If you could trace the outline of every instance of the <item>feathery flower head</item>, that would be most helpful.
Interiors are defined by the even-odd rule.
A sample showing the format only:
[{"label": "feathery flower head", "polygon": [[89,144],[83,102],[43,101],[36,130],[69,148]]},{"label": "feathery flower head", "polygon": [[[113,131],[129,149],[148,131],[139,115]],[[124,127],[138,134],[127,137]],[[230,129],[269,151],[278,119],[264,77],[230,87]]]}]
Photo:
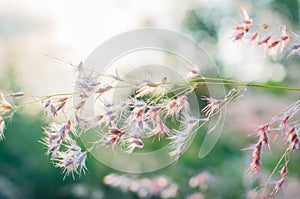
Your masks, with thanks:
[{"label": "feathery flower head", "polygon": [[291,118],[291,116],[287,114],[285,116],[277,118],[276,121],[279,122],[279,126],[283,131],[287,131],[289,127],[288,122]]},{"label": "feathery flower head", "polygon": [[270,131],[270,125],[268,124],[264,124],[266,125],[263,125],[256,130],[257,133],[259,137],[259,142],[262,142],[262,144],[268,145],[267,146],[270,151],[270,146],[269,141],[268,134]]},{"label": "feathery flower head", "polygon": [[182,116],[181,125],[182,123],[182,128],[185,129],[186,132],[192,132],[193,129],[198,125],[200,121],[204,121],[205,122],[209,120],[208,118],[203,119],[199,119],[194,117],[189,114],[183,114]]},{"label": "feathery flower head", "polygon": [[262,141],[259,141],[257,144],[250,148],[253,148],[252,159],[252,161],[249,167],[248,171],[252,170],[255,172],[253,173],[258,173],[260,169],[261,163],[261,157],[262,145],[263,145]]},{"label": "feathery flower head", "polygon": [[164,105],[167,112],[166,115],[172,117],[178,118],[181,111],[182,112],[188,114],[190,110],[189,107],[190,107],[189,103],[187,99],[187,96],[183,95],[182,95],[180,96],[179,96],[175,99],[168,99],[166,100],[166,104]]},{"label": "feathery flower head", "polygon": [[137,94],[136,96],[137,98],[142,97],[148,94],[152,94],[154,96],[158,96],[164,93],[165,93],[166,89],[164,84],[167,82],[167,78],[166,76],[162,78],[161,81],[156,83],[149,80],[143,81],[145,82],[138,86]]},{"label": "feathery flower head", "polygon": [[126,133],[125,131],[121,131],[121,130],[115,127],[114,127],[110,129],[108,133],[104,134],[104,136],[98,141],[94,143],[96,144],[100,144],[100,146],[108,147],[111,146],[113,151],[115,147],[115,146],[120,138],[124,136]]},{"label": "feathery flower head", "polygon": [[287,164],[285,164],[281,170],[281,172],[280,170],[281,178],[277,181],[274,189],[270,195],[274,195],[275,194],[281,189],[282,189],[283,185],[285,184],[287,172]]},{"label": "feathery flower head", "polygon": [[200,68],[196,66],[193,66],[189,68],[188,69],[187,79],[191,79],[199,76],[200,74]]},{"label": "feathery flower head", "polygon": [[66,104],[69,99],[69,97],[54,97],[49,99],[45,102],[44,107],[45,111],[49,114],[47,115],[50,116],[52,115],[53,117],[57,116],[59,111],[61,110],[63,113],[63,110]]},{"label": "feathery flower head", "polygon": [[212,114],[216,111],[214,110],[218,110],[223,101],[224,100],[218,100],[214,98],[210,98],[205,96],[204,95],[201,99],[208,102],[208,103],[201,111],[208,117],[212,116]]},{"label": "feathery flower head", "polygon": [[144,146],[144,144],[140,136],[136,135],[137,136],[132,136],[127,139],[126,138],[127,150],[126,152],[129,154],[131,154],[134,150],[136,148],[143,148]]},{"label": "feathery flower head", "polygon": [[86,169],[86,167],[85,163],[87,156],[86,152],[81,152],[80,149],[76,151],[70,150],[69,150],[65,152],[58,152],[58,154],[56,158],[53,158],[54,163],[55,161],[55,166],[59,168],[62,168],[63,174],[64,172],[64,177],[68,176],[71,174],[74,179],[74,172],[80,175],[83,171],[84,173]]},{"label": "feathery flower head", "polygon": [[298,131],[295,127],[291,127],[286,133],[287,137],[287,141],[290,143],[290,149],[295,150],[295,149],[299,149],[300,141],[299,137],[298,136]]}]

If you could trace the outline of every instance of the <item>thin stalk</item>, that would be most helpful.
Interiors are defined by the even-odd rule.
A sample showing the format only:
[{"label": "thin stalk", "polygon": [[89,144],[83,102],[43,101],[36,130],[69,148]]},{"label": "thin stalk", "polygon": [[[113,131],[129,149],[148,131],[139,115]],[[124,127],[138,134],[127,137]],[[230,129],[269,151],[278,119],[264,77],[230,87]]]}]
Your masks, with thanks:
[{"label": "thin stalk", "polygon": [[[268,183],[272,178],[275,173],[278,169],[283,160],[284,160],[290,151],[290,148],[287,148],[283,154],[280,158],[276,165],[275,166],[267,180]],[[266,182],[264,185],[264,187],[262,197],[264,196],[266,190],[267,184]]]},{"label": "thin stalk", "polygon": [[296,87],[290,87],[280,86],[268,85],[252,83],[240,82],[213,82],[209,81],[197,82],[191,81],[193,82],[186,82],[182,81],[184,82],[168,82],[163,84],[173,84],[182,85],[186,84],[190,85],[192,84],[199,83],[199,85],[228,85],[237,86],[250,87],[254,87],[270,89],[288,90],[291,91],[300,91],[300,88]]}]

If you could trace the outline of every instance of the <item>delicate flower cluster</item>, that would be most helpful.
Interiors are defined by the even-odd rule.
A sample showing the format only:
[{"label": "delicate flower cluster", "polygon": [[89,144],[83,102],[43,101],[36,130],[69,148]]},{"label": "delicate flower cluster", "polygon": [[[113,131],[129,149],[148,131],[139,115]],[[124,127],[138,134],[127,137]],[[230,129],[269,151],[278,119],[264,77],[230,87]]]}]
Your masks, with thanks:
[{"label": "delicate flower cluster", "polygon": [[66,104],[68,99],[70,99],[67,97],[53,97],[49,99],[46,100],[44,107],[48,115],[48,117],[53,116],[53,117],[57,116],[59,111],[62,111],[63,113],[63,110]]},{"label": "delicate flower cluster", "polygon": [[[276,55],[280,48],[280,52],[283,52],[290,40],[290,36],[287,32],[286,30],[286,26],[281,27],[281,35],[272,36],[271,33],[268,35],[261,37],[262,33],[260,30],[256,30],[252,31],[252,28],[255,29],[253,26],[255,21],[251,18],[250,18],[248,13],[246,9],[242,7],[242,16],[243,16],[239,24],[235,26],[234,30],[235,32],[233,38],[234,41],[240,41],[244,39],[246,37],[251,43],[255,43],[259,46],[263,46],[265,54],[265,56],[268,50],[271,55]],[[263,24],[261,28],[265,30],[269,28],[268,24]],[[295,51],[299,48],[298,44],[292,47],[291,51]]]},{"label": "delicate flower cluster", "polygon": [[[87,153],[97,147],[112,147],[113,151],[117,147],[124,149],[124,152],[130,154],[136,149],[144,147],[144,138],[157,137],[159,142],[162,138],[166,140],[170,143],[170,151],[169,155],[176,160],[183,154],[191,137],[199,128],[200,122],[205,123],[219,111],[224,104],[234,98],[226,98],[223,100],[218,100],[206,97],[202,99],[208,101],[208,105],[201,110],[207,118],[197,118],[191,114],[188,95],[196,87],[190,86],[198,82],[196,77],[199,77],[200,69],[196,67],[189,68],[187,72],[187,85],[184,89],[181,85],[178,93],[175,88],[170,89],[167,75],[163,76],[161,80],[157,82],[146,80],[139,83],[132,84],[132,80],[126,81],[118,75],[99,74],[93,71],[86,71],[81,62],[76,68],[77,80],[75,86],[75,93],[54,95],[39,98],[42,103],[48,119],[60,120],[58,116],[62,114],[67,121],[62,123],[55,122],[44,128],[44,137],[41,141],[47,148],[46,154],[51,156],[51,159],[55,166],[61,168],[66,176],[75,173],[80,174],[86,170],[85,162],[87,157]],[[123,87],[119,83],[130,85],[132,92],[128,97],[121,102],[116,102],[112,101],[108,103],[106,99],[106,94],[115,89]],[[78,137],[83,133],[91,129],[96,131],[100,130],[100,137],[97,137],[92,146],[87,150],[83,150],[78,143]],[[83,113],[87,103],[85,103],[93,97],[99,103],[100,113],[90,118],[86,117]],[[5,113],[13,107],[2,97],[0,107],[0,112]],[[74,116],[65,110],[71,99],[75,99],[74,110]],[[111,78],[112,82],[108,83],[98,82],[100,75]],[[1,138],[3,137],[4,121],[2,117],[0,119],[0,126]],[[21,94],[17,93],[13,97],[21,96]]]},{"label": "delicate flower cluster", "polygon": [[252,155],[252,163],[250,164],[249,171],[252,170],[256,173],[258,173],[260,169],[261,163],[261,154],[263,145],[266,145],[270,150],[270,147],[268,139],[268,134],[270,130],[269,126],[270,125],[266,124],[257,129],[256,131],[259,137],[258,142],[254,145],[250,147],[246,148],[247,149],[253,150]]},{"label": "delicate flower cluster", "polygon": [[81,152],[81,148],[74,144],[74,146],[66,146],[70,148],[64,152],[59,152],[56,158],[53,158],[54,163],[55,161],[55,166],[59,168],[62,168],[63,172],[67,176],[71,173],[74,179],[74,172],[80,175],[85,172],[86,168],[87,169],[85,164],[87,156],[87,152]]},{"label": "delicate flower cluster", "polygon": [[[76,93],[74,94],[78,97],[77,104],[74,105],[75,110],[78,112],[82,111],[85,105],[87,100],[93,95],[97,95],[99,97],[111,89],[112,89],[112,86],[101,85],[98,81],[98,79],[99,75],[93,71],[88,71],[84,70],[83,63],[81,62],[76,68],[75,72],[77,75],[77,80],[75,86]],[[121,78],[120,80],[117,76],[113,78],[121,81]]]},{"label": "delicate flower cluster", "polygon": [[[44,106],[45,111],[47,115],[55,118],[61,113],[67,118],[72,118],[66,115],[64,108],[71,98],[78,98],[77,102],[74,107],[75,110],[74,121],[70,120],[62,124],[58,124],[54,123],[44,129],[45,138],[41,141],[47,148],[47,153],[55,164],[55,166],[62,168],[65,175],[80,173],[85,170],[85,161],[87,152],[99,147],[112,147],[113,150],[118,147],[128,154],[133,153],[135,149],[144,148],[144,138],[157,137],[159,142],[163,138],[169,142],[170,148],[169,154],[176,162],[186,149],[190,139],[199,128],[207,122],[224,106],[229,102],[238,96],[241,89],[235,90],[231,90],[225,98],[220,100],[203,96],[202,100],[207,101],[207,105],[201,110],[206,118],[198,118],[192,115],[191,113],[188,95],[195,87],[191,86],[198,82],[196,76],[199,76],[199,69],[193,68],[193,75],[189,74],[189,77],[193,76],[194,79],[187,79],[187,86],[180,92],[174,92],[176,88],[171,89],[165,85],[172,84],[165,75],[160,82],[153,82],[149,80],[143,81],[139,84],[130,85],[133,95],[129,96],[121,102],[106,102],[106,96],[107,92],[119,88],[123,88],[118,83],[128,83],[133,81],[127,81],[121,78],[118,74],[114,75],[101,74],[112,79],[108,85],[98,81],[97,75],[94,71],[89,72],[85,71],[82,63],[75,69],[78,76],[78,80],[75,85],[75,94],[48,96]],[[100,135],[96,139],[88,150],[84,152],[76,141],[78,136],[90,129],[99,130]],[[97,101],[101,112],[89,119],[82,113],[86,106],[86,102],[93,97]],[[80,134],[75,132],[80,130]],[[166,121],[172,121],[172,124]],[[192,73],[189,69],[188,73]]]},{"label": "delicate flower cluster", "polygon": [[74,178],[74,172],[80,174],[86,170],[85,162],[87,157],[87,152],[82,152],[81,147],[77,145],[75,140],[72,138],[77,137],[76,131],[73,127],[70,120],[65,124],[57,124],[53,123],[48,127],[44,129],[44,133],[46,137],[43,138],[41,142],[47,147],[47,155],[51,155],[51,158],[54,163],[56,167],[62,168],[63,172],[67,177],[70,173]]},{"label": "delicate flower cluster", "polygon": [[163,94],[165,93],[166,89],[167,88],[163,85],[166,83],[167,83],[167,77],[163,77],[161,81],[161,82],[156,83],[148,80],[145,80],[142,84],[138,86],[137,90],[137,94],[136,96],[137,98],[150,94],[154,96],[164,95]]},{"label": "delicate flower cluster", "polygon": [[276,194],[282,187],[285,183],[287,172],[287,165],[288,164],[284,165],[280,172],[281,176],[280,180],[277,181],[274,189],[272,193],[270,194],[272,195]]},{"label": "delicate flower cluster", "polygon": [[[184,92],[182,95],[175,95],[171,97],[167,97],[167,93],[162,92],[167,82],[167,77],[163,77],[160,83],[154,83],[149,81],[143,82],[139,85],[133,87],[133,92],[137,94],[133,97],[129,97],[123,104],[117,104],[113,103],[109,104],[105,104],[101,98],[98,98],[103,105],[103,114],[100,120],[97,121],[97,126],[101,127],[101,136],[94,146],[110,146],[114,149],[116,145],[125,147],[125,151],[130,154],[137,148],[144,148],[143,138],[155,137],[157,136],[159,140],[165,137],[171,140],[171,149],[170,156],[174,156],[176,161],[184,151],[186,147],[185,145],[187,140],[193,133],[200,121],[206,122],[208,119],[202,119],[194,118],[190,113],[190,107],[187,96]],[[180,129],[174,129],[168,126],[166,122],[167,119],[172,119],[182,125]],[[121,133],[114,133],[116,132],[123,132]]]},{"label": "delicate flower cluster", "polygon": [[196,66],[191,66],[193,67],[188,68],[189,71],[186,77],[187,79],[191,79],[196,78],[200,76],[200,68]]},{"label": "delicate flower cluster", "polygon": [[[206,123],[210,118],[195,118],[191,113],[188,95],[194,87],[189,86],[177,94],[166,86],[169,82],[166,76],[162,77],[161,82],[144,81],[139,84],[131,84],[133,96],[127,96],[127,99],[119,103],[114,102],[106,103],[105,96],[107,92],[118,88],[118,83],[129,83],[118,75],[112,75],[100,74],[113,80],[110,84],[106,84],[98,82],[97,73],[85,71],[82,62],[76,69],[78,80],[75,85],[75,93],[71,94],[55,95],[42,98],[47,116],[56,119],[58,115],[62,113],[65,118],[73,118],[66,114],[64,109],[71,99],[77,98],[74,107],[75,111],[74,120],[70,119],[62,124],[53,123],[43,129],[45,136],[41,141],[47,148],[47,154],[51,155],[51,159],[56,167],[62,168],[63,172],[67,175],[76,173],[80,174],[86,169],[85,164],[87,153],[97,147],[112,147],[113,150],[116,146],[123,149],[128,154],[132,153],[135,149],[144,147],[144,138],[157,137],[158,141],[165,138],[170,142],[170,156],[177,160],[185,151],[188,140],[198,129],[197,127],[200,122]],[[77,139],[81,134],[90,129],[100,130],[100,136],[88,150],[83,152],[82,148],[77,143]],[[100,113],[90,118],[85,117],[82,113],[85,109],[86,103],[92,97],[99,102]],[[222,103],[211,105],[211,100],[209,104],[202,110],[207,116],[211,117],[213,113],[217,113]],[[166,120],[175,122],[179,127],[178,129],[170,127]],[[198,75],[199,69],[193,68],[193,78]]]},{"label": "delicate flower cluster", "polygon": [[[63,114],[66,121],[62,123],[52,123],[44,128],[44,136],[41,143],[47,147],[47,152],[55,166],[61,169],[65,176],[85,173],[87,156],[90,151],[97,147],[109,147],[113,150],[117,147],[124,149],[125,153],[130,154],[137,150],[145,147],[144,140],[153,137],[159,141],[163,139],[168,140],[170,149],[169,156],[177,161],[186,150],[190,140],[197,130],[217,114],[228,103],[237,98],[244,87],[252,85],[233,81],[225,83],[242,86],[237,89],[233,89],[222,99],[204,96],[200,99],[207,104],[201,109],[203,118],[195,117],[190,109],[189,93],[204,81],[205,77],[200,76],[200,68],[195,66],[188,68],[186,76],[185,88],[170,88],[169,84],[176,87],[176,83],[169,82],[168,76],[162,76],[160,81],[144,80],[135,84],[120,77],[118,73],[114,75],[101,74],[85,71],[81,62],[76,69],[77,79],[75,86],[75,93],[49,96],[40,99],[44,104],[44,109],[48,117],[56,119],[59,114]],[[288,154],[299,149],[300,141],[299,132],[300,122],[294,119],[300,109],[300,101],[297,101],[280,114],[275,116],[272,120],[256,129],[255,133],[258,138],[256,143],[245,150],[252,150],[252,160],[248,170],[258,174],[262,165],[262,154],[265,147],[271,150],[270,135],[282,136],[286,150],[275,170],[279,168],[284,159],[284,165],[280,171],[280,177],[270,195],[276,194],[285,185],[288,168]],[[167,177],[161,176],[150,179],[146,178],[136,179],[114,174],[110,174],[104,178],[104,183],[110,186],[117,187],[125,191],[132,191],[142,198],[156,197],[167,198],[176,197],[179,187]],[[257,27],[245,8],[242,8],[242,17],[240,23],[235,26],[233,38],[235,42],[246,40],[263,48],[265,52],[274,55],[285,50],[291,39],[285,25],[280,28],[281,33],[275,35],[271,34],[264,35]],[[189,180],[189,187],[199,189],[195,193],[188,195],[186,199],[204,199],[204,193],[215,180],[208,172],[201,172]],[[5,120],[15,107],[8,102],[3,93],[0,93],[0,140],[4,139]],[[90,129],[100,129],[100,135],[94,143],[91,148],[84,150],[78,141],[80,135]],[[111,101],[107,102],[104,96],[115,89],[122,88],[123,83],[133,91],[121,102]],[[92,96],[100,105],[100,113],[90,118],[85,117],[84,112],[87,102]],[[67,116],[65,109],[68,102],[75,97],[79,100],[74,104],[75,116]],[[248,198],[268,198],[270,197],[255,191],[248,193]],[[97,82],[100,75],[111,78],[112,82],[108,83]],[[294,44],[290,50],[290,55],[300,51],[300,44]],[[24,96],[22,92],[6,95],[14,98]],[[222,85],[223,79],[214,78],[221,82],[209,82]],[[266,23],[261,26],[265,30],[270,29]]]},{"label": "delicate flower cluster", "polygon": [[[52,159],[57,167],[61,167],[66,174],[80,173],[85,169],[84,160],[79,165],[77,159],[81,157],[85,160],[87,151],[85,152],[76,144],[77,134],[75,130],[80,131],[80,135],[88,130],[92,129],[99,131],[99,135],[88,150],[90,151],[99,147],[112,147],[113,150],[118,147],[128,154],[133,153],[135,149],[144,148],[144,138],[157,137],[159,142],[162,138],[169,142],[170,150],[169,154],[176,162],[186,149],[190,139],[196,131],[218,113],[225,105],[238,96],[241,89],[235,90],[231,90],[225,98],[220,100],[207,97],[201,98],[208,103],[202,110],[204,118],[195,117],[191,112],[188,96],[198,84],[199,78],[204,81],[205,77],[200,76],[200,69],[196,67],[188,68],[187,75],[187,83],[185,87],[176,88],[176,83],[168,82],[168,76],[163,76],[160,82],[155,81],[145,80],[139,83],[132,84],[133,80],[126,80],[122,78],[116,72],[116,75],[98,74],[92,71],[85,71],[82,62],[76,69],[78,80],[75,85],[75,93],[68,95],[57,95],[48,97],[44,107],[49,116],[56,117],[60,112],[64,114],[65,118],[73,118],[65,115],[64,108],[71,98],[76,98],[74,107],[75,111],[74,120],[70,120],[62,125],[53,124],[45,129],[45,137],[42,142],[48,149],[47,154],[51,155]],[[116,89],[125,87],[130,87],[132,91],[123,101],[119,102],[113,100],[108,103],[106,96]],[[83,113],[85,109],[87,101],[94,97],[98,104],[97,106],[101,111],[91,118],[86,117]],[[109,83],[98,82],[97,77],[101,75],[113,80]],[[174,86],[172,89],[168,85]]]},{"label": "delicate flower cluster", "polygon": [[[276,194],[281,189],[285,182],[288,162],[288,154],[293,151],[299,149],[300,140],[298,132],[299,130],[299,121],[294,119],[295,115],[299,113],[300,107],[300,102],[297,101],[286,109],[280,114],[273,117],[272,120],[256,129],[255,133],[258,137],[256,144],[244,149],[248,150],[252,150],[252,160],[250,165],[248,171],[254,171],[254,173],[259,173],[261,166],[261,157],[264,147],[266,147],[270,150],[271,148],[269,139],[270,135],[274,136],[276,138],[281,137],[284,141],[283,145],[286,146],[286,150],[282,157],[274,169],[274,171],[278,169],[284,159],[285,163],[281,170],[281,179],[277,181],[274,189],[271,195]],[[260,26],[254,24],[254,20],[250,18],[246,9],[242,7],[242,18],[238,25],[235,26],[233,40],[238,41],[245,39],[259,46],[263,46],[265,56],[268,51],[271,55],[275,55],[279,52],[281,53],[285,50],[291,39],[291,37],[288,33],[285,25],[281,27],[281,34],[273,35],[266,30],[270,29],[269,25],[265,23],[261,26],[262,30],[258,30]],[[299,52],[300,46],[297,42],[287,52],[288,56]],[[256,198],[256,195],[262,198],[269,198],[269,197],[254,191],[249,198]],[[212,109],[215,102],[209,99],[211,102]],[[297,35],[292,33],[293,35],[297,37]],[[207,115],[211,113],[207,111]]]},{"label": "delicate flower cluster", "polygon": [[147,178],[138,179],[132,178],[122,175],[112,174],[108,174],[110,175],[105,176],[103,180],[105,184],[110,186],[119,188],[123,191],[130,191],[135,193],[141,198],[157,197],[164,198],[171,198],[176,197],[178,189],[179,188],[177,184],[173,183],[171,179],[165,176],[160,176],[152,178],[151,179]]},{"label": "delicate flower cluster", "polygon": [[235,30],[234,41],[238,41],[242,40],[246,33],[250,32],[249,31],[250,26],[254,25],[253,24],[253,19],[249,17],[249,15],[247,11],[244,7],[241,8],[242,12],[242,18],[240,24],[235,27]]},{"label": "delicate flower cluster", "polygon": [[[192,134],[193,130],[199,123],[200,119],[195,118],[189,114],[189,105],[187,97],[184,95],[180,95],[175,98],[163,99],[159,103],[155,103],[154,100],[149,101],[139,98],[129,99],[126,105],[128,105],[122,113],[115,111],[107,111],[104,117],[105,126],[109,128],[108,132],[104,134],[103,138],[96,143],[105,146],[111,146],[114,148],[117,143],[126,147],[126,153],[132,153],[137,148],[144,148],[143,137],[148,137],[157,136],[159,140],[165,136],[167,136],[171,141],[172,149],[174,145],[174,151],[170,153],[170,156],[176,156],[176,160],[180,157],[178,155],[183,153],[184,145],[187,137]],[[178,130],[169,128],[165,121],[165,118],[174,118],[181,122],[182,129]],[[123,120],[118,120],[115,118],[123,118]],[[116,132],[123,132],[121,133],[114,133]],[[181,146],[177,144],[182,143]],[[205,118],[203,121],[207,121]],[[101,122],[97,123],[101,125]],[[113,107],[117,105],[112,105]]]},{"label": "delicate flower cluster", "polygon": [[194,118],[190,116],[183,116],[182,123],[183,123],[182,128],[183,129],[178,130],[174,130],[172,135],[168,138],[171,140],[171,145],[172,151],[168,154],[176,159],[175,160],[176,162],[179,158],[184,152],[187,147],[188,141],[190,137],[192,134],[193,129],[198,125],[200,121],[208,121],[208,119],[200,119]]},{"label": "delicate flower cluster", "polygon": [[203,96],[202,99],[203,100],[207,101],[208,103],[202,110],[202,112],[204,112],[206,116],[210,117],[217,109],[219,109],[220,106],[223,101],[221,100],[216,99]]},{"label": "delicate flower cluster", "polygon": [[189,109],[189,102],[187,101],[187,97],[184,95],[180,95],[182,96],[178,96],[177,99],[171,99],[167,101],[166,102],[164,106],[166,109],[166,115],[173,117],[178,117],[180,112],[183,110],[185,114],[188,114],[190,110]]},{"label": "delicate flower cluster", "polygon": [[273,192],[271,193],[273,194],[277,193],[282,187],[284,185],[287,171],[288,160],[287,159],[289,153],[298,149],[299,147],[299,140],[298,129],[300,124],[298,120],[294,120],[294,117],[299,113],[300,109],[300,101],[298,101],[288,107],[280,114],[273,117],[272,120],[258,128],[256,132],[259,138],[256,144],[250,147],[246,148],[247,149],[253,150],[252,155],[252,161],[248,170],[249,171],[251,170],[258,174],[261,166],[261,156],[263,145],[270,149],[269,135],[272,134],[277,137],[283,137],[284,143],[286,146],[286,151],[283,155],[285,158],[286,162],[281,171],[281,179],[277,182]]}]

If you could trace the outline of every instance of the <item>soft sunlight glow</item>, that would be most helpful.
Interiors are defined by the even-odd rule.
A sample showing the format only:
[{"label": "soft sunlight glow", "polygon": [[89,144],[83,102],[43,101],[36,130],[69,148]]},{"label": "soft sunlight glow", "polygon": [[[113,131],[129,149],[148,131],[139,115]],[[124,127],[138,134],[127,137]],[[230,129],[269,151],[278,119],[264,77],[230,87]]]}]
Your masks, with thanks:
[{"label": "soft sunlight glow", "polygon": [[[5,42],[0,49],[3,52],[3,56],[12,56],[12,52],[18,55],[18,62],[13,64],[16,65],[22,78],[18,81],[30,90],[34,89],[37,94],[41,94],[42,90],[52,92],[60,90],[65,92],[68,88],[71,92],[73,82],[65,81],[72,78],[72,68],[67,65],[49,57],[41,55],[44,54],[49,55],[70,60],[75,64],[85,60],[90,53],[99,45],[106,40],[117,34],[134,29],[149,26],[162,27],[175,30],[179,30],[178,26],[184,15],[189,7],[188,4],[183,5],[180,3],[175,4],[170,0],[164,1],[156,0],[145,3],[139,0],[123,1],[119,0],[103,1],[73,1],[69,0],[61,1],[57,0],[49,1],[43,1],[29,0],[25,1],[11,0],[0,0],[1,5],[0,12],[0,17],[5,14],[9,19],[14,20],[17,18],[26,18],[26,21],[22,20],[17,22],[22,24],[26,22],[25,26],[29,29],[26,34],[20,34],[17,42],[15,36],[10,37],[10,43],[6,40],[0,42]],[[31,21],[35,25],[33,29],[26,24]],[[37,86],[35,82],[43,82],[42,88]],[[2,60],[0,63],[3,67],[9,64]],[[60,75],[58,74],[68,74],[68,77]],[[11,27],[6,27],[11,31]],[[27,72],[32,70],[32,74]],[[33,62],[28,60],[37,60]]]}]

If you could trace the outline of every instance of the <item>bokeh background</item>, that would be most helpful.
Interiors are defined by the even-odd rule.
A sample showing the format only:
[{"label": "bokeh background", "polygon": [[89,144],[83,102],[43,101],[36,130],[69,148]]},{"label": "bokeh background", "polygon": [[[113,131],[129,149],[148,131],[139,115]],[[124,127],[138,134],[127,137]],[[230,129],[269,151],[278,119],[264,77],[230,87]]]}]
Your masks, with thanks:
[{"label": "bokeh background", "polygon": [[[240,7],[244,6],[258,23],[268,23],[274,33],[279,30],[279,26],[286,24],[289,31],[294,32],[291,42],[299,42],[300,14],[299,0],[266,0],[262,1],[216,0],[190,0],[186,1],[162,0],[143,1],[137,0],[84,1],[58,0],[47,1],[27,0],[0,0],[0,89],[6,91],[21,91],[33,96],[39,96],[57,93],[67,93],[73,91],[74,78],[72,68],[67,64],[54,58],[69,60],[76,64],[84,60],[100,44],[111,37],[122,32],[143,27],[160,27],[182,32],[200,43],[220,68],[224,77],[246,81],[263,83],[271,85],[282,85],[300,87],[299,56],[264,58],[262,50],[240,43],[232,42],[233,28],[240,19]],[[43,116],[42,109],[38,106],[33,106],[16,113],[6,128],[6,139],[0,143],[0,198],[6,199],[25,198],[139,198],[138,194],[132,192],[126,188],[122,189],[105,185],[103,181],[104,176],[113,173],[134,178],[152,178],[158,176],[168,176],[178,187],[176,198],[184,198],[193,193],[200,192],[204,198],[245,198],[256,186],[261,177],[250,175],[245,173],[251,160],[251,152],[240,150],[254,142],[256,137],[247,137],[257,125],[266,122],[273,115],[291,103],[299,99],[299,93],[274,90],[250,89],[244,98],[229,105],[224,131],[211,153],[203,159],[199,159],[197,155],[203,139],[203,133],[198,133],[192,145],[184,155],[176,164],[155,172],[141,175],[124,174],[108,168],[90,156],[87,163],[89,173],[73,180],[71,176],[64,179],[60,170],[54,168],[45,154],[45,149],[38,141],[42,136]],[[300,185],[299,156],[296,152],[291,158],[287,187],[277,197],[298,198],[300,194]],[[276,145],[272,152],[265,152],[261,178],[268,176],[281,154],[282,148]],[[211,179],[205,189],[191,188],[188,180],[200,172],[206,173]]]}]

